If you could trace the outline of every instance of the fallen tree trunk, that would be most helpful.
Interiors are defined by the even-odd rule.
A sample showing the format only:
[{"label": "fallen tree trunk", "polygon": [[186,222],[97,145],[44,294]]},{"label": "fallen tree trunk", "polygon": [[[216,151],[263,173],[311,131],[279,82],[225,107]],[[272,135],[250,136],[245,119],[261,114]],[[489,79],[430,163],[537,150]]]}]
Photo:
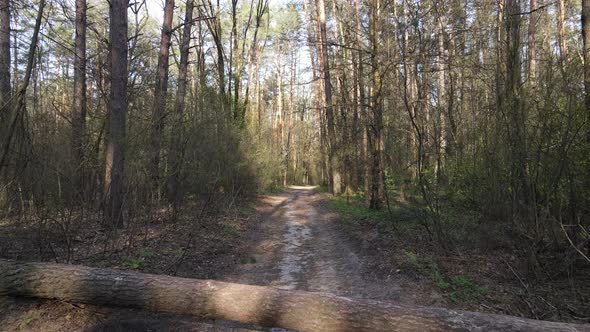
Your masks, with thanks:
[{"label": "fallen tree trunk", "polygon": [[22,296],[84,303],[130,307],[156,311],[198,316],[202,318],[228,320],[261,326],[278,327],[304,331],[500,331],[590,331],[590,326],[532,320],[508,316],[468,312],[445,309],[403,305],[367,300],[349,299],[328,294],[281,290],[275,288],[146,274],[80,266],[45,263],[28,263],[4,260],[0,260],[0,295]]}]

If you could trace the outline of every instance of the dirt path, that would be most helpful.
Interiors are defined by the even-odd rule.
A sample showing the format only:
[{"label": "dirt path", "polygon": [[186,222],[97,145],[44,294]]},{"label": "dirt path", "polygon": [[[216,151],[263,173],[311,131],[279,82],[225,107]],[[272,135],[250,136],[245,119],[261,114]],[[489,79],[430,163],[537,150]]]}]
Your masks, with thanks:
[{"label": "dirt path", "polygon": [[[375,277],[370,268],[371,257],[363,258],[343,233],[339,216],[324,207],[325,195],[317,194],[312,187],[292,187],[285,193],[278,196],[261,196],[259,202],[262,221],[247,233],[237,246],[241,247],[240,262],[229,272],[224,268],[215,274],[215,279],[239,283],[270,286],[285,289],[327,292],[343,296],[413,303],[406,293],[401,292],[399,274],[387,279]],[[282,329],[265,329],[221,321],[204,323],[195,318],[153,313],[139,310],[83,305],[73,305],[56,301],[48,301],[0,297],[0,331],[91,331],[134,330],[130,328],[122,328],[121,322],[135,326],[137,331],[143,330],[164,331],[261,331],[286,332]],[[217,257],[209,257],[213,262]]]},{"label": "dirt path", "polygon": [[355,252],[354,248],[341,231],[337,215],[328,211],[323,205],[322,195],[316,193],[312,187],[291,187],[284,195],[263,198],[273,207],[257,231],[252,234],[250,242],[252,244],[241,264],[235,271],[224,279],[232,282],[261,285],[268,285],[280,288],[324,292],[345,296],[397,301],[403,300],[401,288],[395,277],[385,280],[372,277],[370,271],[366,271],[364,259]]}]

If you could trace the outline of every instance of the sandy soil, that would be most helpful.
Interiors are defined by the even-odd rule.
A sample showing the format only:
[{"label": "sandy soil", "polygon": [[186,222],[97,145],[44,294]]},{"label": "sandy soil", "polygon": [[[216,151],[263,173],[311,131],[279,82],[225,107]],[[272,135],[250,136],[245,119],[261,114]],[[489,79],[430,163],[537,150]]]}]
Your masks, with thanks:
[{"label": "sandy soil", "polygon": [[[311,187],[291,187],[284,193],[277,196],[260,196],[257,205],[259,223],[251,223],[237,245],[224,254],[237,262],[232,266],[209,271],[205,274],[222,281],[270,286],[284,289],[327,292],[345,296],[395,301],[412,302],[402,291],[396,275],[390,278],[379,278],[372,276],[363,257],[359,256],[338,225],[338,216],[322,206],[323,197]],[[0,298],[0,330],[5,331],[248,331],[264,329],[225,322],[200,322],[192,318],[150,313],[138,310],[71,304],[55,301],[47,301],[7,298]],[[228,260],[218,256],[218,251],[215,257],[198,257],[203,261]],[[199,266],[187,266],[187,271],[201,271]],[[183,276],[201,277],[201,273],[187,273]],[[199,264],[188,259],[186,265]],[[270,331],[284,331],[278,328]]]},{"label": "sandy soil", "polygon": [[393,301],[412,302],[411,298],[403,294],[398,278],[394,276],[387,278],[376,278],[366,269],[365,258],[359,255],[339,226],[338,216],[322,206],[323,196],[315,192],[313,187],[290,187],[286,193],[280,196],[263,198],[273,204],[274,208],[267,216],[257,231],[251,235],[249,255],[243,264],[223,279],[227,281],[249,284],[274,286],[279,288],[331,293],[344,296]]}]

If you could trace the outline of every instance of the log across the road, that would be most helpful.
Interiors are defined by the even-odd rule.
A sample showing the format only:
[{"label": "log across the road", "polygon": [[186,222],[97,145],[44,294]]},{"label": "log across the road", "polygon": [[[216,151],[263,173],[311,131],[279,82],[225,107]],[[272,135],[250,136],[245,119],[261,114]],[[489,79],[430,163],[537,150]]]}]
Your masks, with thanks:
[{"label": "log across the road", "polygon": [[322,293],[280,290],[275,288],[138,273],[71,265],[44,263],[30,263],[0,260],[0,295],[18,296],[61,300],[73,302],[139,308],[153,311],[192,315],[203,318],[235,321],[262,326],[277,327],[303,331],[414,331],[418,332],[433,331],[590,331],[590,326],[533,320],[509,316],[478,313],[436,308],[403,305],[367,300],[353,299]]}]

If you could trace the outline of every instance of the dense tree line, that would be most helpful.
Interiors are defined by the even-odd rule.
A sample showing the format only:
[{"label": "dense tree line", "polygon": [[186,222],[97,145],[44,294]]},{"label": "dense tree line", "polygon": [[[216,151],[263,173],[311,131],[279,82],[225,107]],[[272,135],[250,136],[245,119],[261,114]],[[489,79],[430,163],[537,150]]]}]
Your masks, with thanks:
[{"label": "dense tree line", "polygon": [[[307,3],[312,28],[308,30],[312,48],[311,60],[322,79],[316,86],[314,96],[324,106],[325,150],[330,158],[323,165],[333,192],[362,192],[368,206],[379,209],[394,199],[414,198],[429,211],[427,228],[443,247],[451,248],[446,225],[449,209],[458,204],[479,211],[489,220],[511,221],[508,226],[517,246],[533,270],[539,265],[538,258],[543,251],[565,249],[569,258],[581,254],[587,258],[589,247],[588,229],[589,133],[590,110],[588,106],[589,84],[589,2],[518,0],[484,1],[353,1],[325,3],[319,0]],[[331,9],[328,20],[324,9]]]}]

